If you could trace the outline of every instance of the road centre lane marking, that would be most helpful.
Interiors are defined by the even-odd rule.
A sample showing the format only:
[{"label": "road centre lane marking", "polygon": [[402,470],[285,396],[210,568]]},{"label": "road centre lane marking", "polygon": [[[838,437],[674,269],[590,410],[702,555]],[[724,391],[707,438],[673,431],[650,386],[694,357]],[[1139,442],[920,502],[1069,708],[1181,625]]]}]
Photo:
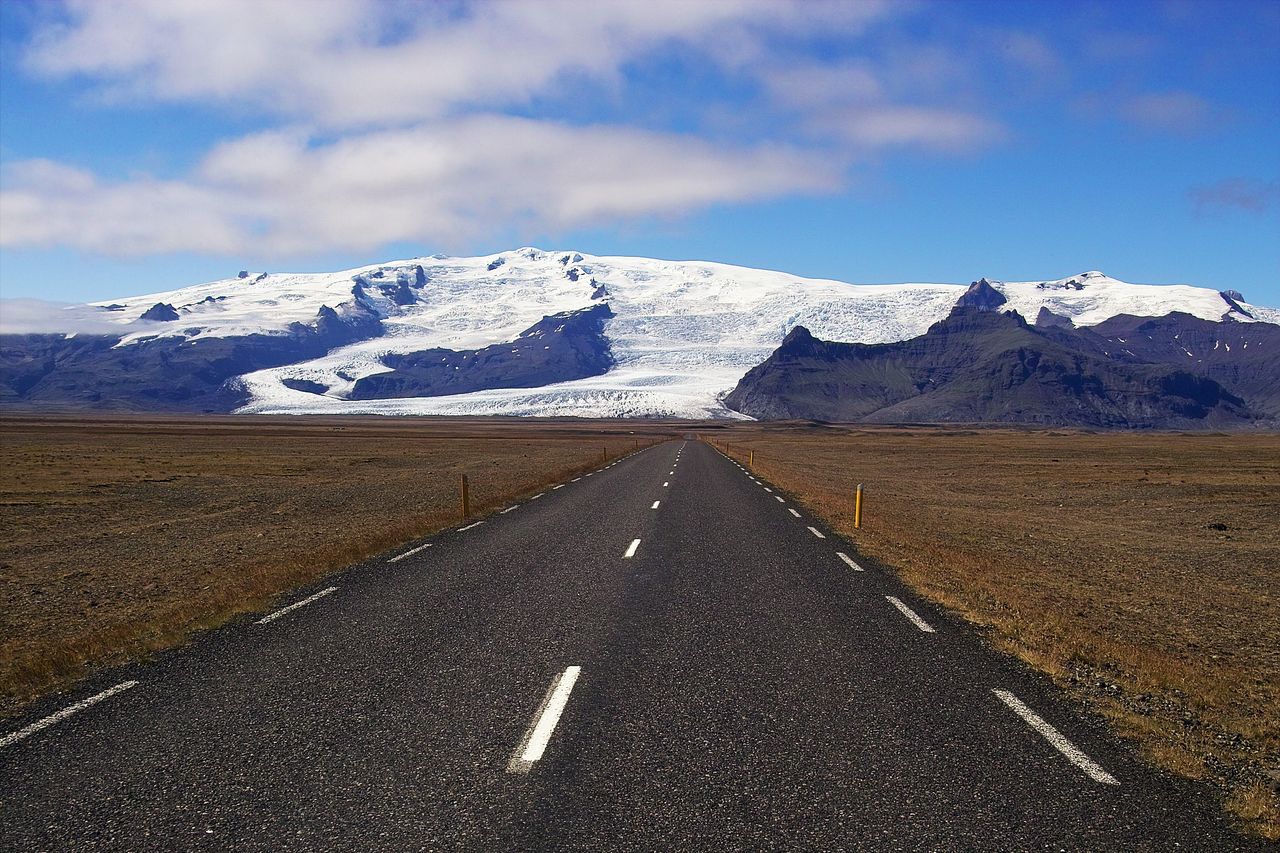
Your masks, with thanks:
[{"label": "road centre lane marking", "polygon": [[654,502],[651,507],[651,509],[655,510],[659,508],[660,501],[654,501]]},{"label": "road centre lane marking", "polygon": [[463,532],[471,529],[480,525],[484,523],[483,521],[478,521],[471,524],[465,526],[458,529],[458,532]]},{"label": "road centre lane marking", "polygon": [[1054,727],[1034,712],[1011,692],[1001,689],[992,689],[996,696],[1060,752],[1094,781],[1111,785],[1120,785],[1119,781],[1079,749]]},{"label": "road centre lane marking", "polygon": [[427,548],[431,547],[432,543],[426,543],[389,559],[387,562],[392,563],[402,560]]},{"label": "road centre lane marking", "polygon": [[276,611],[257,621],[256,624],[267,624],[288,613],[294,610],[309,604],[336,591],[338,587],[329,587],[293,604]]},{"label": "road centre lane marking", "polygon": [[856,562],[846,554],[842,552],[837,552],[837,557],[839,558],[849,566],[856,571],[864,571],[864,569]]},{"label": "road centre lane marking", "polygon": [[53,714],[35,722],[19,730],[0,738],[0,748],[6,747],[55,724],[112,696],[136,686],[140,683],[132,680],[124,682],[65,708]]},{"label": "road centre lane marking", "polygon": [[508,771],[515,773],[527,773],[535,762],[541,758],[553,732],[564,710],[573,687],[581,672],[581,667],[574,665],[566,668],[549,691],[536,715],[535,720],[508,765]]},{"label": "road centre lane marking", "polygon": [[624,553],[624,558],[632,558],[636,552],[641,540],[638,538],[632,541]]},{"label": "road centre lane marking", "polygon": [[580,477],[575,477],[569,482],[577,482],[583,478]]},{"label": "road centre lane marking", "polygon": [[809,526],[808,529],[816,537],[820,539],[826,539],[825,535],[813,526]]},{"label": "road centre lane marking", "polygon": [[788,510],[792,515],[796,517],[800,517],[800,513],[793,508],[788,508]]},{"label": "road centre lane marking", "polygon": [[669,485],[669,481],[664,481],[663,486],[664,487],[668,487]]},{"label": "road centre lane marking", "polygon": [[785,500],[783,497],[775,495],[775,499],[780,502],[784,502],[785,504]]},{"label": "road centre lane marking", "polygon": [[500,511],[500,514],[505,514],[515,510],[519,508],[518,504],[507,508]]},{"label": "road centre lane marking", "polygon": [[545,493],[546,492],[542,493],[539,493],[531,497],[530,500],[538,499],[538,498],[542,497]]},{"label": "road centre lane marking", "polygon": [[910,608],[897,598],[892,596],[885,596],[886,599],[917,627],[923,632],[930,633],[935,633],[935,629],[930,625]]},{"label": "road centre lane marking", "polygon": [[553,490],[563,488],[565,484],[558,484],[552,487]]},{"label": "road centre lane marking", "polygon": [[766,486],[764,486],[765,491],[768,492],[772,493],[773,490],[770,488]]}]

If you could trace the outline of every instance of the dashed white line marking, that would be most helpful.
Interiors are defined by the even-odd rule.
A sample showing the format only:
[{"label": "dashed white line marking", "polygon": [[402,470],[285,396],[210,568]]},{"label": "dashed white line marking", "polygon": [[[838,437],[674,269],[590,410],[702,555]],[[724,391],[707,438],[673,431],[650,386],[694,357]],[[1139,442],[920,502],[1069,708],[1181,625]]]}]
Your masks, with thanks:
[{"label": "dashed white line marking", "polygon": [[864,571],[864,569],[856,562],[846,554],[842,552],[837,552],[837,556],[850,567],[856,571]]},{"label": "dashed white line marking", "polygon": [[553,732],[566,706],[570,693],[580,674],[581,666],[568,666],[549,691],[535,717],[535,721],[508,765],[508,771],[515,773],[526,773],[542,756]]},{"label": "dashed white line marking", "polygon": [[329,587],[277,611],[268,615],[262,619],[258,620],[256,624],[264,624],[269,623],[282,616],[296,609],[309,604],[320,598],[336,591],[338,587]]},{"label": "dashed white line marking", "polygon": [[923,632],[930,633],[934,633],[935,629],[931,626],[910,608],[897,598],[892,596],[885,596],[886,599],[917,627]]},{"label": "dashed white line marking", "polygon": [[558,484],[554,486],[551,489],[556,490],[564,487],[565,484]]},{"label": "dashed white line marking", "polygon": [[655,510],[659,508],[660,501],[654,501],[654,502],[651,507],[651,509]]},{"label": "dashed white line marking", "polygon": [[471,529],[475,527],[479,526],[485,522],[482,521],[478,521],[471,524],[465,526],[458,529],[458,532],[463,532]]},{"label": "dashed white line marking", "polygon": [[624,553],[624,558],[632,558],[636,552],[641,540],[637,538],[632,541]]},{"label": "dashed white line marking", "polygon": [[767,493],[768,492],[772,493],[773,490],[770,488],[766,486],[764,487]]},{"label": "dashed white line marking", "polygon": [[1061,753],[1093,780],[1104,784],[1119,785],[1119,781],[1074,745],[1054,727],[1034,712],[1011,692],[1001,689],[993,689],[994,693],[1011,709]]},{"label": "dashed white line marking", "polygon": [[583,477],[575,477],[569,482],[576,482],[580,481]]},{"label": "dashed white line marking", "polygon": [[544,496],[545,492],[543,493],[539,493],[531,497],[530,500],[538,499],[539,498],[543,496]]},{"label": "dashed white line marking", "polygon": [[800,513],[793,508],[788,508],[788,510],[792,515],[796,517],[800,517]]},{"label": "dashed white line marking", "polygon": [[669,472],[669,476],[673,476],[674,474],[674,469]]},{"label": "dashed white line marking", "polygon": [[519,508],[519,505],[515,505],[504,509],[500,511],[500,514],[506,514]]},{"label": "dashed white line marking", "polygon": [[432,543],[426,543],[389,559],[387,562],[390,563],[398,562],[431,546]]},{"label": "dashed white line marking", "polygon": [[663,486],[664,487],[668,487],[669,485],[669,481],[664,481]]},{"label": "dashed white line marking", "polygon": [[785,502],[785,500],[783,497],[775,495],[775,499],[780,502]]},{"label": "dashed white line marking", "polygon": [[132,680],[124,682],[65,708],[55,713],[7,735],[0,739],[0,748],[6,747],[59,722],[112,696],[138,685],[140,683]]},{"label": "dashed white line marking", "polygon": [[813,526],[809,526],[808,529],[814,536],[820,539],[826,539],[825,535]]}]

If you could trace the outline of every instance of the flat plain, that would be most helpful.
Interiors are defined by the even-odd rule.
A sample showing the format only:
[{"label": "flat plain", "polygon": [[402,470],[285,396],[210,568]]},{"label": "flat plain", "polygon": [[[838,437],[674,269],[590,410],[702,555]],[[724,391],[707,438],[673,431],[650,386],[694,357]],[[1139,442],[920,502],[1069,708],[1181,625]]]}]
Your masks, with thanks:
[{"label": "flat plain", "polygon": [[91,665],[116,662],[177,644],[193,632],[261,608],[277,594],[375,553],[459,522],[459,474],[468,474],[473,514],[483,514],[544,485],[646,444],[670,430],[652,423],[262,418],[33,417],[0,418],[0,665],[0,716],[11,714],[33,697],[76,679]]},{"label": "flat plain", "polygon": [[[650,442],[696,432],[758,472],[925,596],[980,626],[989,643],[1046,673],[1160,766],[1217,785],[1228,808],[1257,833],[1277,838],[1280,773],[1280,604],[1275,593],[1280,553],[1280,436],[1151,434],[664,422],[381,419],[66,417],[0,418],[0,716],[17,712],[33,697],[67,685],[92,668],[180,644],[194,632],[264,608],[279,594],[361,559],[459,522],[458,474],[471,480],[473,513],[481,515]],[[864,525],[852,529],[853,489],[866,485]]]},{"label": "flat plain", "polygon": [[[788,491],[920,593],[984,628],[991,644],[1026,660],[1109,720],[1119,733],[1137,742],[1150,761],[1183,775],[1217,783],[1230,810],[1269,838],[1280,837],[1280,505],[1280,435],[1196,434],[827,427],[778,424],[728,427],[702,434],[745,464]],[[864,526],[852,528],[856,484],[864,484]]]}]

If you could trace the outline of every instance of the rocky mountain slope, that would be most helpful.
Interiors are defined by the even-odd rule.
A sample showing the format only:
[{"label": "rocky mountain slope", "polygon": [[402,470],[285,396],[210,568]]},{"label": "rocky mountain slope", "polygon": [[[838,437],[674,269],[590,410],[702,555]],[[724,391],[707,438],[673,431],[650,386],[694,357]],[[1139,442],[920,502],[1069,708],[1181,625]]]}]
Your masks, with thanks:
[{"label": "rocky mountain slope", "polygon": [[712,263],[595,256],[526,248],[491,256],[418,258],[332,273],[285,274],[242,271],[237,277],[176,290],[67,309],[43,329],[17,329],[0,319],[0,402],[13,406],[269,413],[743,417],[723,400],[748,370],[764,361],[789,331],[802,325],[824,340],[878,344],[910,340],[948,316],[957,303],[1047,319],[1070,329],[1095,326],[1125,315],[1161,318],[1180,311],[1215,327],[1280,321],[1280,311],[1250,305],[1238,294],[1193,287],[1127,284],[1094,272],[1053,281],[946,284],[857,285]]}]

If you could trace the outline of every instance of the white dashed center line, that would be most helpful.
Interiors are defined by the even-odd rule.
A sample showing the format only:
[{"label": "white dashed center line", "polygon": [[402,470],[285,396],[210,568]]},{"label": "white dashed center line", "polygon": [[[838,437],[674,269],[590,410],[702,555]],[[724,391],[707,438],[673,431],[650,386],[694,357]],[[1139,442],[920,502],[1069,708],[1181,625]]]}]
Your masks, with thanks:
[{"label": "white dashed center line", "polygon": [[641,540],[637,538],[632,541],[624,553],[624,558],[632,558],[636,552]]},{"label": "white dashed center line", "polygon": [[579,477],[575,477],[569,482],[577,482],[581,480],[583,478]]},{"label": "white dashed center line", "polygon": [[554,486],[551,489],[556,490],[564,487],[565,484],[558,484]]},{"label": "white dashed center line", "polygon": [[535,717],[535,721],[508,765],[509,772],[518,773],[527,773],[535,762],[541,758],[566,705],[572,689],[581,672],[581,666],[568,666],[550,689]]},{"label": "white dashed center line", "polygon": [[846,554],[842,552],[837,552],[837,556],[850,567],[856,571],[865,571],[862,567]]},{"label": "white dashed center line", "polygon": [[800,517],[800,513],[793,508],[788,508],[788,510],[792,515],[796,517]]},{"label": "white dashed center line", "polygon": [[885,596],[885,598],[918,628],[923,632],[930,633],[935,633],[934,629],[910,608],[897,598],[892,596]]},{"label": "white dashed center line", "polygon": [[651,507],[651,509],[655,510],[659,508],[660,502],[661,501],[654,501],[654,502]]},{"label": "white dashed center line", "polygon": [[256,625],[269,623],[294,610],[309,604],[327,595],[336,591],[337,587],[330,587],[316,593],[293,604],[279,610],[257,621]]},{"label": "white dashed center line", "polygon": [[773,490],[770,488],[766,486],[764,487],[767,493],[768,492],[772,493]]},{"label": "white dashed center line", "polygon": [[538,493],[530,498],[530,500],[538,499],[538,498],[542,497],[545,493]]},{"label": "white dashed center line", "polygon": [[35,722],[19,730],[0,738],[0,748],[6,747],[59,722],[112,696],[138,685],[138,681],[126,681]]},{"label": "white dashed center line", "polygon": [[668,487],[669,485],[669,481],[664,481],[663,486],[664,487]]},{"label": "white dashed center line", "polygon": [[812,526],[809,526],[808,529],[814,536],[820,539],[825,539],[826,537],[819,530]]},{"label": "white dashed center line", "polygon": [[485,522],[481,521],[478,521],[471,524],[465,526],[458,529],[458,532],[463,532],[471,529],[481,525]]},{"label": "white dashed center line", "polygon": [[430,547],[432,543],[426,543],[389,559],[387,562],[392,563],[397,562]]},{"label": "white dashed center line", "polygon": [[785,502],[785,500],[783,497],[775,495],[775,499],[780,502]]},{"label": "white dashed center line", "polygon": [[515,505],[504,509],[500,511],[500,514],[506,514],[519,508],[519,505]]},{"label": "white dashed center line", "polygon": [[1012,710],[1040,734],[1061,753],[1093,780],[1104,784],[1119,785],[1119,781],[1081,751],[1054,727],[1038,715],[1008,690],[993,689],[994,693]]}]

